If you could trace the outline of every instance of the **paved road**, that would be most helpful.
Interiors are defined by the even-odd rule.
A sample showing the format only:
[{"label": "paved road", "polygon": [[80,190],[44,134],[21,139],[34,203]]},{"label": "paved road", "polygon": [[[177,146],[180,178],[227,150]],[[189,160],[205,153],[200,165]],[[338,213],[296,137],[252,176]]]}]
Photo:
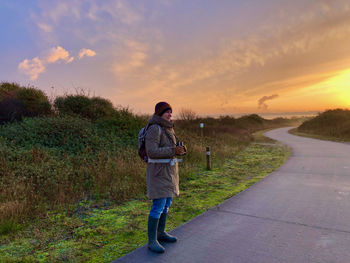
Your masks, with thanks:
[{"label": "paved road", "polygon": [[175,244],[165,244],[166,252],[160,255],[155,254],[142,247],[114,262],[139,263],[143,262],[210,263],[290,263],[350,263],[350,145],[293,136],[287,133],[288,128],[283,128],[270,131],[266,135],[290,146],[292,150],[291,156],[283,166],[245,191],[239,194],[172,231],[180,240]]}]

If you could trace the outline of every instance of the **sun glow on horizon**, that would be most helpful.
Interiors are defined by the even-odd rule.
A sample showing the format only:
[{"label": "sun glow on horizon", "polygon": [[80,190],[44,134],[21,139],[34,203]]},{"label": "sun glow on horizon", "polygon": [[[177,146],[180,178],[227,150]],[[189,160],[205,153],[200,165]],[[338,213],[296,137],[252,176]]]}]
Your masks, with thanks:
[{"label": "sun glow on horizon", "polygon": [[339,100],[339,106],[342,107],[350,107],[350,69],[346,69],[348,70],[341,71],[338,75],[327,80],[326,83],[330,90],[333,90],[334,93],[336,98],[338,102]]}]

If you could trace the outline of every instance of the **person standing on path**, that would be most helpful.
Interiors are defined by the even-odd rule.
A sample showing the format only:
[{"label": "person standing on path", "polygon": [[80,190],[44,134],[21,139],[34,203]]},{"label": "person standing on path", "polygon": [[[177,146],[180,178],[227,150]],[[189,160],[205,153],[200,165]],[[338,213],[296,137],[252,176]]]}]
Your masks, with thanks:
[{"label": "person standing on path", "polygon": [[158,253],[162,253],[166,250],[158,241],[170,242],[172,243],[177,241],[177,238],[165,232],[166,219],[169,208],[172,202],[172,198],[179,195],[179,187],[178,164],[180,160],[175,157],[178,155],[184,155],[186,152],[186,146],[177,146],[176,138],[171,118],[172,116],[172,107],[166,102],[158,102],[155,107],[155,112],[148,123],[148,127],[145,138],[145,146],[148,158],[146,175],[147,189],[147,194],[148,198],[153,200],[148,219],[148,248],[152,251]]}]

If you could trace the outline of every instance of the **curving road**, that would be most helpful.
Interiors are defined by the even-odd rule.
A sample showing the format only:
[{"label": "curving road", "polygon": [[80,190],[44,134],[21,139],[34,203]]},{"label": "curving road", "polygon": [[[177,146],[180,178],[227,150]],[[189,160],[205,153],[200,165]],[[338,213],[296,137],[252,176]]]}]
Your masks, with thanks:
[{"label": "curving road", "polygon": [[170,232],[179,237],[179,241],[175,244],[165,245],[166,253],[159,255],[155,254],[142,247],[113,262],[139,263],[143,262],[210,263],[310,263],[350,263],[350,145],[295,136],[288,133],[288,128],[282,128],[266,132],[267,136],[290,146],[292,150],[291,157],[277,170],[245,191],[237,195]]}]

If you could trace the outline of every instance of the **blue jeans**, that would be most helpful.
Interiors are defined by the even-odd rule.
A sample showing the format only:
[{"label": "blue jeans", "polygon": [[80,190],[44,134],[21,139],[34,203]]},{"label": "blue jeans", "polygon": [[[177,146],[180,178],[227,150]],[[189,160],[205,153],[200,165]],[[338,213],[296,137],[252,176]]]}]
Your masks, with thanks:
[{"label": "blue jeans", "polygon": [[171,205],[172,201],[172,197],[167,197],[169,198],[165,198],[153,199],[153,201],[152,208],[151,208],[149,216],[154,218],[158,218],[159,219],[162,213],[168,213],[169,208]]}]

